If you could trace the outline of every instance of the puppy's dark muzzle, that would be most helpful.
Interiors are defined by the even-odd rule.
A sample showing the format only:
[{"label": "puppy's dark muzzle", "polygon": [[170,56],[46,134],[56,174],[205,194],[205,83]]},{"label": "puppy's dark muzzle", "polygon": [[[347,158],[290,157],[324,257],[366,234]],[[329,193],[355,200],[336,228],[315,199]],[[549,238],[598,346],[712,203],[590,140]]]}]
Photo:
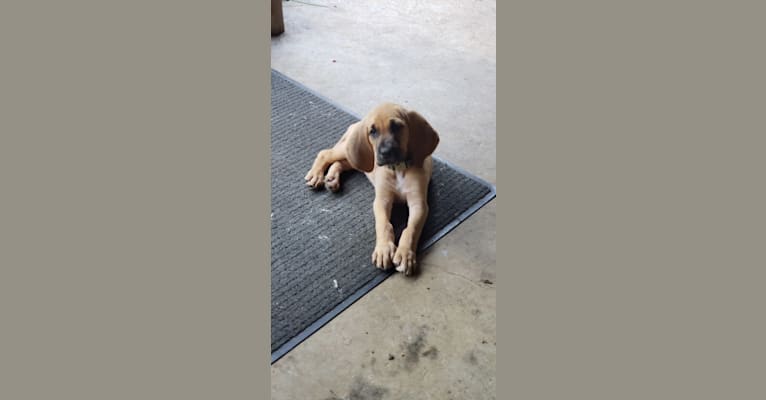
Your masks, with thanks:
[{"label": "puppy's dark muzzle", "polygon": [[391,141],[381,142],[378,147],[377,152],[378,165],[382,165],[395,164],[402,161],[401,151],[400,150],[397,143]]}]

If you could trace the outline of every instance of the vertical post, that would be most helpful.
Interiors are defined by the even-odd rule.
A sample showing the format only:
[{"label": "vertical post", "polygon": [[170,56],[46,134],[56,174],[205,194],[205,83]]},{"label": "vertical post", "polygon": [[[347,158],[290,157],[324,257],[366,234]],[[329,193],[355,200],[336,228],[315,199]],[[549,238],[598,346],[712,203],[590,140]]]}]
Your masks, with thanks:
[{"label": "vertical post", "polygon": [[284,24],[282,8],[282,0],[271,0],[271,36],[278,36],[284,32]]}]

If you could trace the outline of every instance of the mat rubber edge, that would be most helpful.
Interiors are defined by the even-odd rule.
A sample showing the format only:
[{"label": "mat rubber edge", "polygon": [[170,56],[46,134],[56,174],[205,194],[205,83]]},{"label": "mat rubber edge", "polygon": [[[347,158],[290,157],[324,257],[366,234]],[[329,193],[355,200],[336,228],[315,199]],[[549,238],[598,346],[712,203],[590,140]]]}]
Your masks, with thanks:
[{"label": "mat rubber edge", "polygon": [[[277,361],[332,320],[366,294],[396,272],[392,269],[386,273],[376,276],[343,301],[291,339],[286,342],[271,354],[271,365]],[[438,231],[418,249],[419,256],[439,240],[496,197],[496,186],[459,167],[435,156],[434,158],[464,175],[484,185],[491,190],[488,194],[464,212],[457,216],[454,220]],[[361,119],[358,115],[318,93],[312,89],[272,68],[272,71],[284,79],[303,89],[322,100],[357,119]]]}]

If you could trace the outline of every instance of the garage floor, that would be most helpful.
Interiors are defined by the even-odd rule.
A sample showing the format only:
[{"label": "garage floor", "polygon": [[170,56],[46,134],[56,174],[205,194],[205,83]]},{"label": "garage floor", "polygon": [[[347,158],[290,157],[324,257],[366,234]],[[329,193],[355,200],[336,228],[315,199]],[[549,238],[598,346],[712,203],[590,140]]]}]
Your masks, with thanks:
[{"label": "garage floor", "polygon": [[[440,1],[436,2],[368,0],[340,1],[321,0],[293,1],[284,2],[285,33],[272,39],[272,67],[361,116],[380,101],[393,101],[420,111],[440,134],[441,142],[435,154],[494,184],[496,180],[495,57],[495,1]],[[431,248],[421,260],[421,273],[415,280],[397,274],[384,282],[272,366],[272,400],[407,399],[495,399],[495,269],[495,202],[491,202]]]}]

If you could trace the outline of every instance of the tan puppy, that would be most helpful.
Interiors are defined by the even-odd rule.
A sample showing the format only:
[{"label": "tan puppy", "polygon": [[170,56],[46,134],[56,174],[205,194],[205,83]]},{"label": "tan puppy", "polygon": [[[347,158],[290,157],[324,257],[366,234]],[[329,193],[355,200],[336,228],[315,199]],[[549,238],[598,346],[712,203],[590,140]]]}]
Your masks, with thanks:
[{"label": "tan puppy", "polygon": [[[351,125],[333,148],[320,151],[305,179],[308,186],[315,188],[324,186],[333,191],[340,189],[340,175],[344,170],[355,169],[364,172],[375,188],[375,197],[373,205],[376,229],[376,245],[371,257],[374,265],[384,270],[394,265],[396,270],[409,275],[413,273],[416,263],[416,248],[429,210],[427,202],[428,185],[432,174],[432,154],[439,142],[438,134],[421,115],[395,104],[385,103],[376,107],[361,121]],[[390,219],[393,202],[406,202],[409,212],[407,225],[401,235],[398,246],[394,243],[395,237]]]}]

